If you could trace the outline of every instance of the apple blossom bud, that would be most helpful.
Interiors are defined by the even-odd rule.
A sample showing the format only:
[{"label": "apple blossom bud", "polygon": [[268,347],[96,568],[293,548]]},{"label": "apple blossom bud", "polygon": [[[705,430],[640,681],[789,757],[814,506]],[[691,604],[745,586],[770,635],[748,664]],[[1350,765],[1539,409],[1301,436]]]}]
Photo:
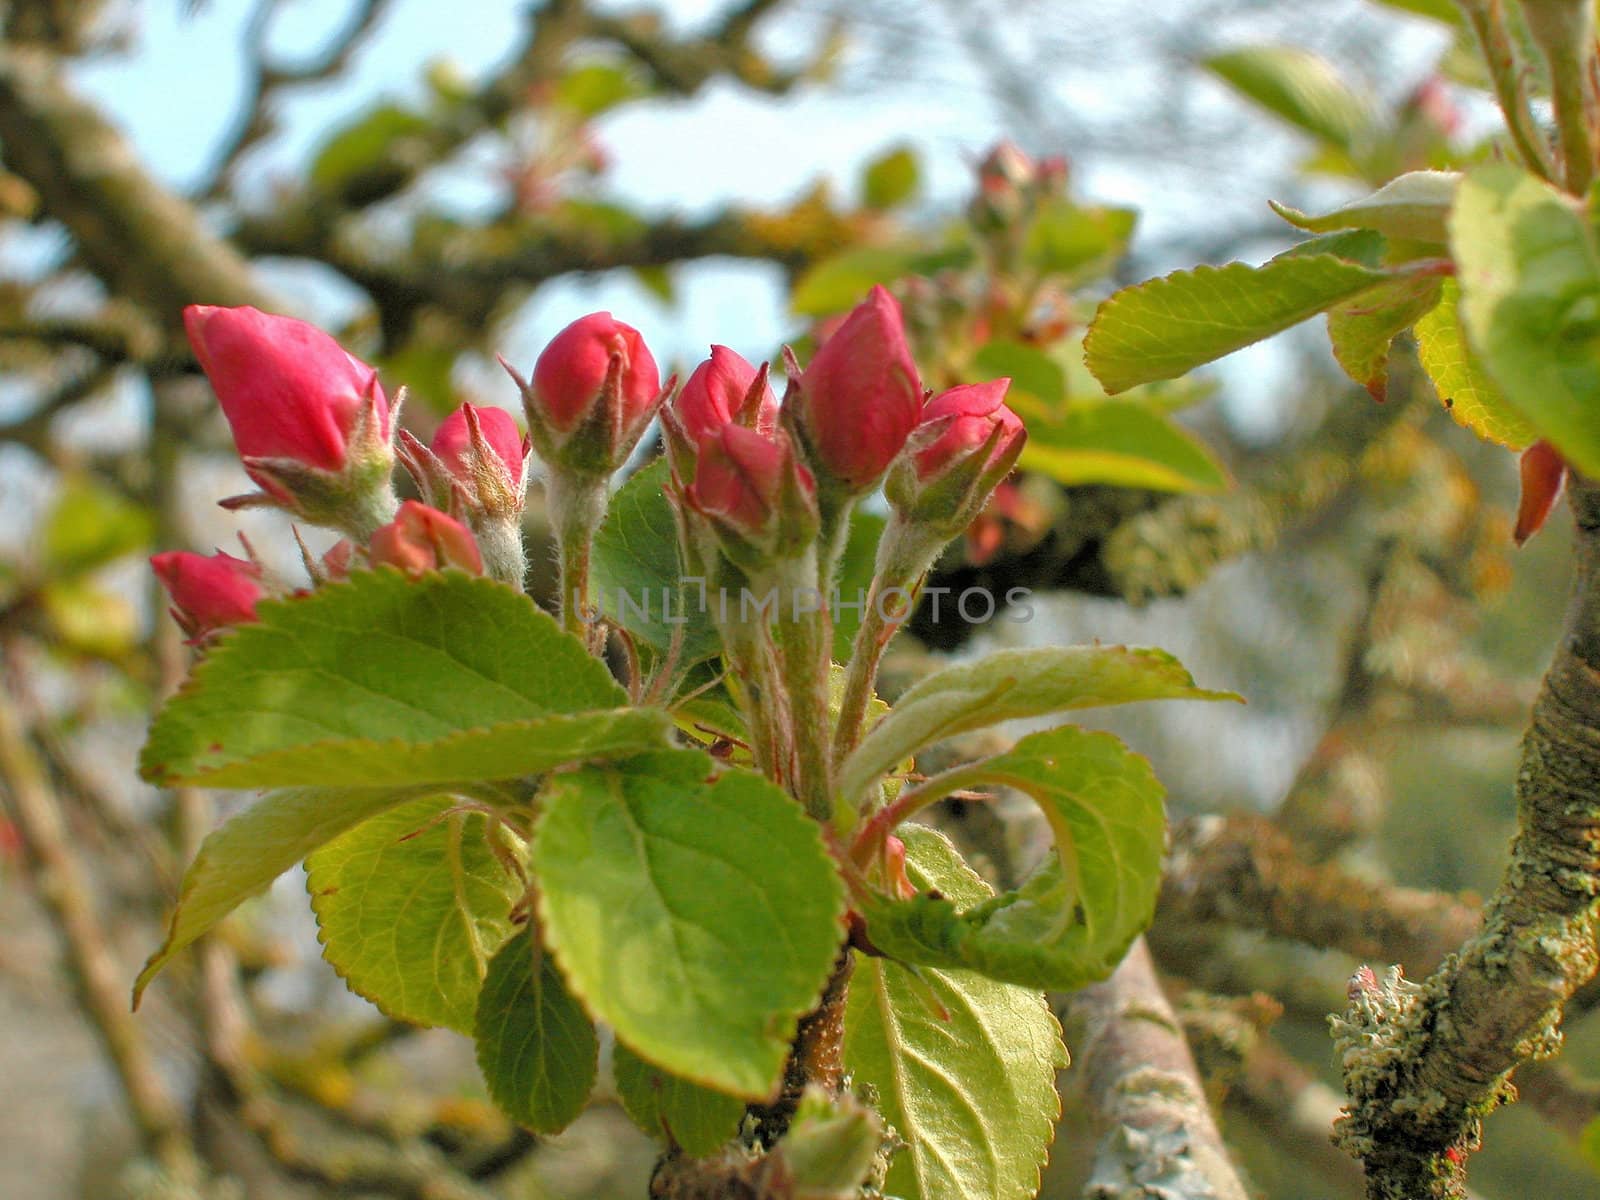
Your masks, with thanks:
[{"label": "apple blossom bud", "polygon": [[[465,403],[442,422],[429,447],[450,473],[471,491],[477,491],[479,474],[487,467],[508,492],[520,494],[524,480],[525,449],[523,438],[511,414],[497,407],[480,407]],[[474,436],[473,424],[479,432]]]},{"label": "apple blossom bud", "polygon": [[707,520],[727,556],[746,569],[758,570],[776,560],[796,556],[814,539],[817,531],[816,485],[811,472],[797,462],[787,436],[777,430],[768,435],[729,422],[700,443],[696,476],[685,492],[688,504],[695,513]]},{"label": "apple blossom bud", "polygon": [[769,384],[767,366],[755,367],[727,346],[712,345],[710,358],[696,368],[671,405],[662,410],[664,441],[675,471],[684,481],[693,481],[697,445],[729,423],[736,423],[768,435],[778,426],[779,404]]},{"label": "apple blossom bud", "polygon": [[697,442],[729,423],[734,422],[767,434],[777,426],[778,402],[766,379],[766,375],[728,347],[713,344],[709,359],[699,365],[685,383],[673,406],[688,434]]},{"label": "apple blossom bud", "polygon": [[172,600],[174,617],[191,640],[198,642],[229,626],[254,621],[257,602],[266,595],[260,565],[220,552],[210,556],[184,551],[171,551],[154,555],[150,560],[153,571]]},{"label": "apple blossom bud", "polygon": [[1010,382],[1009,377],[994,381],[954,387],[933,398],[924,409],[918,428],[935,432],[934,441],[914,453],[913,460],[919,481],[928,484],[944,473],[958,460],[962,460],[984,447],[996,429],[1001,433],[997,451],[989,460],[1005,459],[1013,463],[1027,437],[1021,419],[1003,403]]},{"label": "apple blossom bud", "polygon": [[638,331],[603,312],[579,318],[555,336],[538,358],[529,382],[507,367],[521,390],[534,448],[553,468],[587,476],[607,476],[623,464],[664,397],[656,364]]},{"label": "apple blossom bud", "polygon": [[1021,420],[1003,402],[1010,380],[1003,379],[985,383],[956,386],[930,400],[904,454],[891,470],[885,491],[892,505],[908,519],[922,523],[943,536],[953,537],[975,519],[996,487],[1012,471],[1027,439]]},{"label": "apple blossom bud", "polygon": [[390,408],[374,369],[353,357],[326,333],[302,321],[245,307],[194,306],[186,307],[183,318],[191,345],[218,397],[246,471],[264,494],[236,498],[229,507],[268,504],[286,509],[305,520],[366,533],[395,511],[389,480],[392,463]]},{"label": "apple blossom bud", "polygon": [[794,401],[798,426],[811,462],[820,476],[852,496],[864,494],[876,486],[916,425],[923,398],[922,384],[907,345],[899,305],[885,289],[876,285],[867,299],[855,308],[835,333],[824,342],[798,380]]},{"label": "apple blossom bud", "polygon": [[413,577],[432,571],[455,567],[477,574],[483,574],[483,564],[473,535],[464,525],[445,514],[416,501],[408,500],[402,504],[395,519],[378,530],[370,537],[369,552],[373,565],[385,564],[398,567]]}]

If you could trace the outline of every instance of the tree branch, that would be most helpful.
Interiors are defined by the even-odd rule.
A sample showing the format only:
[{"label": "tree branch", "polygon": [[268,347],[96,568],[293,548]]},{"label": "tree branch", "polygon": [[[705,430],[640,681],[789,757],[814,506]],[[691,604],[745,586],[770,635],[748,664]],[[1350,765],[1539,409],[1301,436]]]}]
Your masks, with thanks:
[{"label": "tree branch", "polygon": [[1140,938],[1110,978],[1071,997],[1069,1014],[1085,1026],[1077,1057],[1099,1143],[1085,1195],[1088,1200],[1129,1200],[1158,1194],[1168,1200],[1245,1200],[1247,1194],[1230,1161],[1204,1094],[1190,1049],[1156,978],[1148,950]]},{"label": "tree branch", "polygon": [[1458,1200],[1464,1193],[1464,1158],[1477,1145],[1482,1117],[1512,1097],[1508,1076],[1521,1062],[1550,1056],[1560,1044],[1559,1025],[1566,1002],[1597,971],[1596,921],[1600,908],[1600,645],[1600,486],[1574,475],[1567,494],[1576,520],[1576,578],[1562,639],[1534,706],[1517,780],[1519,831],[1504,879],[1487,907],[1483,928],[1442,969],[1418,986],[1393,969],[1382,981],[1365,969],[1351,982],[1351,1008],[1338,1026],[1350,1104],[1338,1134],[1344,1147],[1364,1162],[1372,1200]]},{"label": "tree branch", "polygon": [[69,230],[82,257],[113,293],[144,303],[165,324],[174,325],[182,308],[188,303],[268,304],[266,294],[257,286],[244,259],[207,227],[193,207],[167,190],[146,171],[116,128],[93,106],[73,92],[54,54],[25,46],[0,44],[0,142],[7,165],[36,189],[46,210]]}]

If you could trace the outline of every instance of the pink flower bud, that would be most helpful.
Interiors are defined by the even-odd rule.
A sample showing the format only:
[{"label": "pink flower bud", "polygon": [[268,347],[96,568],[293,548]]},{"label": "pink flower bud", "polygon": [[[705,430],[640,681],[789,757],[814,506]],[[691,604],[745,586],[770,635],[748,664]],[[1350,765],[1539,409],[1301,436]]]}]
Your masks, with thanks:
[{"label": "pink flower bud", "polygon": [[1005,461],[1007,473],[1026,440],[1026,432],[1019,417],[1003,403],[1010,380],[1002,379],[991,382],[957,386],[935,396],[924,409],[918,428],[929,432],[933,439],[930,444],[917,450],[913,456],[918,480],[927,483],[942,475],[954,463],[964,460],[987,445],[998,429],[999,436],[984,465]]},{"label": "pink flower bud", "polygon": [[[389,439],[389,405],[372,369],[349,354],[329,335],[305,322],[247,307],[230,308],[195,305],[185,309],[184,318],[190,344],[216,392],[241,456],[247,459],[283,459],[328,472],[343,471],[349,456],[350,444],[370,403],[375,409],[381,442]],[[281,501],[289,499],[279,482],[251,471],[258,484]]]},{"label": "pink flower bud", "polygon": [[691,439],[697,443],[727,424],[736,421],[765,433],[777,426],[778,402],[770,387],[764,385],[756,401],[756,411],[749,414],[745,410],[759,371],[740,355],[725,346],[713,345],[709,359],[699,365],[691,375],[673,405],[674,411]]},{"label": "pink flower bud", "polygon": [[790,469],[790,455],[786,444],[729,422],[701,442],[698,469],[692,492],[694,501],[703,512],[722,518],[741,532],[761,532],[772,520],[786,471]]},{"label": "pink flower bud", "polygon": [[471,531],[451,517],[416,501],[408,500],[402,504],[395,519],[377,530],[371,537],[369,551],[372,563],[394,565],[415,578],[426,572],[451,567],[460,568],[474,574],[483,574],[483,564]]},{"label": "pink flower bud", "polygon": [[262,583],[262,570],[256,563],[220,552],[209,557],[181,550],[155,554],[150,560],[154,572],[172,600],[174,617],[191,639],[197,641],[229,626],[254,621],[256,604],[266,593]]},{"label": "pink flower bud", "polygon": [[465,403],[442,422],[433,439],[430,448],[454,478],[472,489],[477,485],[469,413],[476,418],[483,441],[497,458],[509,490],[520,492],[523,479],[525,454],[522,436],[512,415],[499,407],[479,407]]},{"label": "pink flower bud", "polygon": [[906,342],[900,308],[890,293],[878,285],[820,348],[800,377],[797,396],[799,422],[818,469],[856,495],[872,490],[906,442],[922,407],[923,387]]},{"label": "pink flower bud", "polygon": [[531,380],[530,404],[538,404],[540,414],[556,432],[569,433],[583,423],[605,391],[613,357],[620,357],[620,372],[615,396],[604,401],[617,407],[616,425],[627,431],[648,415],[661,389],[656,363],[637,330],[616,320],[606,311],[579,318],[555,336],[537,360]]},{"label": "pink flower bud", "polygon": [[892,835],[885,837],[884,856],[887,881],[899,900],[909,900],[916,896],[917,890],[915,886],[909,879],[906,868],[907,860],[906,848],[902,840]]}]

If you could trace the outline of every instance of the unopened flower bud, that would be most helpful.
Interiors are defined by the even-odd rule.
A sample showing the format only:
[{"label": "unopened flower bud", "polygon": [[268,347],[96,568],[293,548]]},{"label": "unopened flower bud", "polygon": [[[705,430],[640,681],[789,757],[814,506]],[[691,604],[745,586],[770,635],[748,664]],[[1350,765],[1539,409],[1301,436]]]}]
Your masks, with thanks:
[{"label": "unopened flower bud", "polygon": [[906,340],[899,305],[885,289],[878,285],[821,346],[798,380],[794,401],[798,426],[811,462],[821,477],[851,496],[870,493],[905,444],[922,408],[923,388]]},{"label": "unopened flower bud", "polygon": [[497,407],[480,407],[465,403],[442,422],[429,447],[451,475],[475,494],[488,490],[520,496],[524,481],[525,448],[523,438],[511,414]]},{"label": "unopened flower bud", "polygon": [[374,566],[384,564],[395,566],[416,578],[426,572],[456,567],[474,574],[483,574],[483,565],[476,543],[470,530],[446,514],[415,501],[409,500],[402,504],[395,519],[375,532],[369,542],[369,555]]},{"label": "unopened flower bud", "polygon": [[244,307],[189,306],[183,316],[191,346],[217,395],[246,470],[263,494],[234,498],[230,507],[272,504],[311,522],[366,533],[395,511],[389,478],[393,462],[390,407],[373,369],[350,355],[332,337],[305,322]]},{"label": "unopened flower bud", "polygon": [[815,538],[818,523],[815,482],[811,472],[797,462],[787,438],[780,430],[767,435],[730,422],[700,443],[695,481],[686,488],[689,506],[708,522],[727,556],[746,569],[758,570],[778,559],[796,556]]},{"label": "unopened flower bud", "polygon": [[930,400],[904,454],[891,471],[886,490],[891,503],[909,518],[926,523],[953,537],[967,526],[982,509],[993,490],[1013,469],[1027,439],[1021,419],[1003,403],[1010,379],[1003,379],[986,383],[956,386]]},{"label": "unopened flower bud", "polygon": [[511,371],[522,392],[531,438],[539,454],[554,468],[590,476],[607,476],[623,464],[664,397],[656,364],[638,331],[603,312],[582,317],[562,330],[541,353],[529,382]]},{"label": "unopened flower bud", "polygon": [[726,425],[733,422],[769,436],[777,427],[779,404],[770,386],[765,365],[758,369],[726,346],[713,345],[710,358],[697,367],[663,416],[667,447],[675,469],[684,480],[693,480],[696,446]]},{"label": "unopened flower bud", "polygon": [[171,551],[154,555],[150,560],[154,573],[171,598],[172,614],[191,641],[199,642],[229,626],[254,621],[256,605],[267,593],[262,581],[262,569],[257,563],[220,552],[210,556],[184,551]]}]

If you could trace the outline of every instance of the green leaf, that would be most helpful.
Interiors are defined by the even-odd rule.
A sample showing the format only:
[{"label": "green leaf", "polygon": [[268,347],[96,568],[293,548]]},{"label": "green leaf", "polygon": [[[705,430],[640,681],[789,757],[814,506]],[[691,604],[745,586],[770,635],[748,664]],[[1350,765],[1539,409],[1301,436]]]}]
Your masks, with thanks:
[{"label": "green leaf", "polygon": [[571,1123],[584,1108],[595,1081],[599,1045],[592,1023],[568,991],[551,958],[540,949],[531,928],[508,940],[490,962],[477,1002],[475,1031],[477,1060],[493,1100],[513,1120],[541,1134],[555,1134]]},{"label": "green leaf", "polygon": [[1376,0],[1374,2],[1386,7],[1426,17],[1439,22],[1456,26],[1463,25],[1463,15],[1459,4],[1452,0]]},{"label": "green leaf", "polygon": [[1507,399],[1577,469],[1589,475],[1600,474],[1600,302],[1600,255],[1589,215],[1553,187],[1514,168],[1500,164],[1474,170],[1463,180],[1451,221],[1451,244],[1458,267],[1462,314],[1470,340]]},{"label": "green leaf", "polygon": [[959,733],[990,727],[1006,720],[1039,717],[1077,709],[1159,699],[1240,700],[1234,693],[1199,689],[1186,669],[1173,656],[1154,648],[1088,645],[999,651],[982,659],[949,667],[918,682],[904,693],[888,715],[871,730],[841,767],[839,789],[847,798],[861,795],[874,780],[920,750]]},{"label": "green leaf", "polygon": [[711,1155],[738,1133],[745,1109],[745,1102],[674,1075],[643,1060],[619,1043],[614,1050],[613,1069],[615,1087],[625,1110],[638,1127],[651,1136],[664,1137],[690,1155],[700,1157]]},{"label": "green leaf", "polygon": [[1392,340],[1439,304],[1442,280],[1437,276],[1416,276],[1397,279],[1367,291],[1353,301],[1329,310],[1328,329],[1334,356],[1349,376],[1382,401],[1386,396],[1388,356]]},{"label": "green leaf", "polygon": [[856,247],[814,264],[797,280],[790,298],[790,308],[800,316],[820,316],[848,310],[861,301],[874,284],[888,284],[910,275],[929,274],[945,268],[965,265],[972,258],[969,246],[957,245],[930,252],[924,244],[913,243],[896,246]]},{"label": "green leaf", "polygon": [[1386,239],[1373,229],[1355,229],[1311,237],[1274,256],[1271,262],[1300,257],[1329,255],[1375,269],[1384,267],[1388,247]]},{"label": "green leaf", "polygon": [[1328,254],[1280,257],[1256,268],[1237,262],[1221,268],[1199,266],[1117,292],[1101,304],[1085,339],[1086,361],[1108,392],[1116,393],[1140,383],[1170,378],[1295,325],[1385,280],[1385,274]]},{"label": "green leaf", "polygon": [[52,573],[73,573],[91,570],[149,546],[154,526],[149,514],[87,475],[74,474],[67,477],[39,533],[46,563]]},{"label": "green leaf", "polygon": [[1436,171],[1417,171],[1400,175],[1369,196],[1320,216],[1312,216],[1272,201],[1269,205],[1285,220],[1302,229],[1315,232],[1362,228],[1375,230],[1390,238],[1443,245],[1448,237],[1446,223],[1461,177],[1458,172]]},{"label": "green leaf", "polygon": [[1415,325],[1419,361],[1452,417],[1481,438],[1519,451],[1538,438],[1532,423],[1509,403],[1466,339],[1459,316],[1459,287],[1454,279],[1444,279],[1439,304]]},{"label": "green leaf", "polygon": [[395,143],[405,138],[422,134],[430,129],[430,121],[423,115],[393,103],[382,103],[362,112],[326,140],[315,154],[309,169],[309,177],[316,190],[325,193],[339,193],[358,177],[378,167],[394,151]]},{"label": "green leaf", "polygon": [[1203,444],[1163,414],[1138,401],[1107,401],[1075,405],[1052,421],[1043,412],[1034,420],[1024,399],[1020,398],[1011,404],[1027,421],[1029,437],[1019,464],[1023,469],[1044,474],[1067,486],[1095,483],[1183,493],[1220,491],[1228,486],[1228,475]]},{"label": "green leaf", "polygon": [[590,63],[573,68],[562,77],[556,87],[556,101],[584,118],[593,118],[641,94],[642,88],[625,70],[608,63]]},{"label": "green leaf", "polygon": [[1024,256],[1031,265],[1046,273],[1080,279],[1102,274],[1124,253],[1136,225],[1137,213],[1128,208],[1080,206],[1063,197],[1045,202],[1032,221],[1024,245]]},{"label": "green leaf", "polygon": [[696,1083],[751,1100],[767,1100],[779,1080],[797,1020],[817,1002],[842,938],[843,898],[838,874],[816,827],[789,796],[747,770],[723,770],[699,751],[668,751],[639,757],[612,768],[587,768],[549,778],[532,847],[544,934],[574,992],[593,1015],[611,1024],[619,1040],[646,1060]]},{"label": "green leaf", "polygon": [[233,630],[211,651],[157,718],[141,757],[141,772],[152,782],[234,787],[402,785],[533,775],[565,763],[634,752],[664,743],[669,723],[663,713],[623,708],[627,698],[606,669],[527,598],[500,584],[454,572],[412,580],[386,567],[306,595],[259,605],[259,621]]},{"label": "green leaf", "polygon": [[603,614],[656,651],[666,653],[677,630],[682,638],[680,660],[686,666],[720,652],[720,640],[700,591],[693,585],[684,586],[675,520],[664,490],[670,478],[670,464],[663,458],[633,474],[612,498],[604,525],[596,536],[591,559],[591,579]]},{"label": "green leaf", "polygon": [[[1073,989],[1108,976],[1154,915],[1165,837],[1164,790],[1148,764],[1108,734],[1066,727],[1025,736],[1011,751],[960,769],[960,787],[1005,785],[1028,795],[1041,807],[1055,839],[1055,852],[1018,889],[982,903],[967,903],[942,891],[900,901],[869,904],[866,915],[871,938],[885,953],[909,963],[974,969],[996,980],[1055,990]],[[938,838],[909,825],[901,827],[902,840]]]},{"label": "green leaf", "polygon": [[914,197],[920,184],[920,167],[915,154],[909,147],[901,146],[887,152],[867,165],[862,174],[862,192],[865,206],[875,210],[887,210],[906,203]]},{"label": "green leaf", "polygon": [[1373,123],[1370,107],[1342,81],[1332,64],[1307,50],[1286,46],[1254,46],[1224,53],[1203,60],[1203,65],[1242,94],[1296,128],[1341,149],[1351,151],[1371,136]]},{"label": "green leaf", "polygon": [[[973,361],[974,369],[989,378],[1011,377],[1010,399],[1014,401],[1019,393],[1037,400],[1044,415],[1056,414],[1067,400],[1066,369],[1048,354],[1037,348],[1014,340],[998,339],[987,343],[977,351]],[[1034,434],[1030,422],[1030,438]]]},{"label": "green leaf", "polygon": [[491,956],[513,931],[509,913],[524,889],[490,847],[489,836],[499,837],[503,855],[521,858],[522,844],[503,831],[489,832],[488,818],[482,813],[453,812],[457,799],[439,795],[409,802],[368,819],[312,853],[306,861],[308,887],[325,958],[350,988],[392,1017],[418,1024],[443,1026],[472,1035],[479,990]]},{"label": "green leaf", "polygon": [[356,788],[337,789],[317,788],[271,793],[209,835],[185,873],[165,942],[149,959],[134,985],[135,1006],[147,985],[173,955],[205,933],[243,901],[266,889],[277,877],[323,845],[367,819],[427,793],[432,789]]},{"label": "green leaf", "polygon": [[[968,971],[914,970],[890,960],[857,956],[847,1003],[844,1058],[855,1084],[875,1090],[878,1108],[907,1144],[890,1164],[884,1192],[909,1200],[1026,1200],[1036,1194],[1060,1107],[1053,1076],[1067,1061],[1058,1026],[1040,992],[994,981]],[[907,828],[908,872],[917,885],[936,888],[960,903],[979,903],[989,891],[938,835]]]}]

